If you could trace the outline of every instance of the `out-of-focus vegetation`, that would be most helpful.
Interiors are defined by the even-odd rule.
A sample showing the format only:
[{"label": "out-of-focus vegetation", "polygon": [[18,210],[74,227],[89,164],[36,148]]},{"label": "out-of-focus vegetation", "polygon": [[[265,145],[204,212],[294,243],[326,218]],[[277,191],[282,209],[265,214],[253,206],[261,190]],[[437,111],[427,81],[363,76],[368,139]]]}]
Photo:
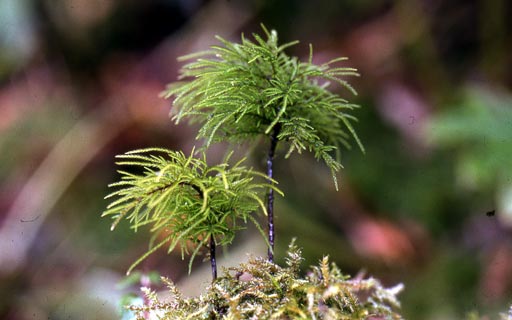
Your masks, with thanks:
[{"label": "out-of-focus vegetation", "polygon": [[[157,96],[175,78],[180,67],[177,56],[208,48],[215,34],[236,41],[242,31],[247,34],[259,30],[259,22],[279,31],[282,42],[298,39],[302,42],[288,50],[307,62],[309,42],[315,44],[315,63],[324,63],[337,56],[348,56],[361,75],[354,84],[359,91],[356,129],[367,151],[345,153],[339,193],[334,190],[329,171],[312,157],[291,157],[289,163],[277,158],[275,177],[287,197],[276,202],[277,227],[276,257],[282,265],[290,238],[298,236],[297,245],[303,248],[307,266],[328,254],[345,275],[365,270],[386,284],[405,283],[400,298],[405,319],[455,319],[487,315],[494,317],[507,310],[512,298],[512,183],[511,179],[512,125],[511,113],[512,50],[512,4],[505,0],[437,1],[416,0],[332,1],[281,0],[277,1],[215,1],[153,0],[149,1],[3,0],[0,4],[0,210],[0,319],[77,318],[115,319],[120,297],[129,290],[139,294],[138,287],[116,289],[128,265],[146,250],[147,233],[133,234],[123,222],[113,234],[100,215],[106,204],[107,185],[119,178],[115,172],[113,155],[148,146],[157,146],[189,152],[194,144],[195,128],[173,125],[168,118],[168,103]],[[157,271],[191,294],[209,280],[207,269],[187,277],[187,262],[164,253],[151,256],[140,269],[144,272]],[[239,244],[225,253],[221,265],[245,258],[245,251],[263,255],[265,248],[255,246],[253,236],[241,234]],[[208,158],[214,163],[223,156],[224,147],[210,148]]]},{"label": "out-of-focus vegetation", "polygon": [[512,139],[512,98],[505,93],[499,92],[488,92],[478,88],[469,89],[458,105],[440,114],[434,120],[430,129],[433,143],[453,151],[455,155],[456,177],[460,187],[469,191],[487,191],[477,201],[482,201],[482,198],[495,196],[496,211],[499,213],[503,223],[509,226],[512,222]]}]

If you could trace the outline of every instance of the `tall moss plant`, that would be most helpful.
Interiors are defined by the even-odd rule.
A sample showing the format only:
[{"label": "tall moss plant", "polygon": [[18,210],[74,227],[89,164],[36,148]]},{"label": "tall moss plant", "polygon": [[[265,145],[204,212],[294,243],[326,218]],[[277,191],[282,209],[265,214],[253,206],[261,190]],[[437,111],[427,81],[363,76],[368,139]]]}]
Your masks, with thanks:
[{"label": "tall moss plant", "polygon": [[[180,246],[182,256],[190,253],[189,271],[195,257],[204,246],[208,248],[213,280],[217,279],[216,246],[231,244],[237,231],[243,227],[238,223],[252,221],[265,238],[264,232],[252,214],[259,209],[267,211],[258,191],[269,188],[276,190],[273,182],[269,183],[263,178],[261,184],[253,180],[265,175],[243,167],[240,161],[230,166],[227,159],[224,163],[208,167],[204,153],[202,158],[195,158],[192,154],[187,157],[184,153],[158,148],[141,150],[135,150],[119,156],[119,165],[134,167],[144,173],[138,174],[127,171],[119,171],[122,177],[120,181],[109,185],[118,189],[106,197],[113,200],[102,215],[114,218],[112,229],[123,219],[128,219],[135,231],[144,226],[150,225],[153,236],[151,240],[149,250],[129,268],[128,273],[137,265],[151,254],[160,248],[167,245],[168,253]],[[190,243],[193,249],[189,252]]]},{"label": "tall moss plant", "polygon": [[[349,112],[358,107],[327,89],[331,83],[336,83],[353,95],[357,93],[344,78],[351,76],[358,76],[357,69],[345,67],[334,67],[336,63],[347,60],[341,57],[320,65],[313,64],[313,52],[311,44],[309,58],[305,63],[286,54],[285,49],[298,43],[297,41],[279,45],[277,33],[262,26],[266,40],[255,33],[253,42],[242,36],[241,43],[233,43],[217,36],[220,45],[212,46],[210,50],[182,57],[181,60],[193,60],[181,69],[181,81],[170,84],[164,94],[167,98],[174,97],[173,118],[178,124],[184,117],[203,124],[196,138],[205,138],[205,148],[219,141],[242,142],[263,136],[268,141],[267,166],[266,174],[269,182],[274,178],[274,159],[278,145],[283,144],[287,145],[286,159],[294,152],[301,153],[304,149],[312,152],[316,158],[324,161],[331,171],[336,188],[338,188],[336,173],[342,168],[340,147],[350,147],[348,139],[353,138],[361,149],[364,150],[351,124],[356,118]],[[269,186],[267,196],[268,230],[268,258],[272,263],[275,237],[274,226],[274,190]]]}]

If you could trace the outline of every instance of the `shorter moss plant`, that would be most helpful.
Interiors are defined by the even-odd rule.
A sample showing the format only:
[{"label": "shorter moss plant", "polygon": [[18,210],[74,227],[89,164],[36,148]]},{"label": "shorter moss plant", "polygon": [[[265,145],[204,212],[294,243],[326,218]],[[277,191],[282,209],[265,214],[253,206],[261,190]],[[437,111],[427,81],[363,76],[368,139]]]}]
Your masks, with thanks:
[{"label": "shorter moss plant", "polygon": [[[190,253],[189,271],[195,257],[203,247],[208,247],[213,279],[217,278],[216,253],[216,246],[232,244],[236,231],[241,229],[239,222],[252,221],[265,239],[265,233],[252,215],[259,208],[266,213],[265,204],[260,198],[259,191],[269,188],[280,192],[275,186],[275,182],[269,183],[264,179],[260,184],[252,180],[265,175],[241,166],[242,160],[231,166],[227,164],[228,158],[224,163],[208,167],[204,153],[202,159],[193,157],[194,150],[188,157],[184,153],[158,148],[131,151],[116,158],[122,159],[117,165],[138,167],[144,171],[141,175],[125,171],[119,171],[122,180],[109,186],[119,188],[105,198],[115,198],[102,216],[113,216],[112,230],[124,218],[130,221],[132,230],[136,231],[142,226],[151,225],[152,237],[149,250],[130,267],[127,273],[156,250],[167,245],[167,251],[171,253],[179,244],[182,256]],[[195,248],[189,253],[190,243]]]}]

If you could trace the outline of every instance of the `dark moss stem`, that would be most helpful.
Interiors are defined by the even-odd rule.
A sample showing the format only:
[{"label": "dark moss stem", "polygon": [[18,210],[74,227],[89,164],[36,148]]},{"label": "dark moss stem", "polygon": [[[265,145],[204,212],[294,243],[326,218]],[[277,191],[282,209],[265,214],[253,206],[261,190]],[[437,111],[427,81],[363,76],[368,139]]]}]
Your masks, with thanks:
[{"label": "dark moss stem", "polygon": [[210,257],[212,276],[212,281],[216,280],[217,278],[217,274],[216,255],[216,245],[215,240],[213,235],[210,235],[209,244],[210,253]]},{"label": "dark moss stem", "polygon": [[[216,254],[216,243],[213,234],[211,234],[209,240],[210,260],[211,266],[212,278],[212,282],[216,280],[217,279],[217,275]],[[191,187],[198,193],[202,200],[204,198],[204,194],[200,187],[194,184],[186,182],[183,182],[182,185],[187,185]]]},{"label": "dark moss stem", "polygon": [[[274,220],[273,203],[274,205],[274,190],[271,188],[269,188],[267,202],[268,226],[268,241],[270,246],[268,249],[268,261],[273,262],[274,260],[274,243],[275,239]],[[280,124],[276,124],[273,129],[272,133],[270,137],[270,146],[267,157],[267,176],[269,180],[269,183],[272,183],[273,175],[273,166],[275,151],[277,146],[278,140],[278,135],[281,129]]]}]

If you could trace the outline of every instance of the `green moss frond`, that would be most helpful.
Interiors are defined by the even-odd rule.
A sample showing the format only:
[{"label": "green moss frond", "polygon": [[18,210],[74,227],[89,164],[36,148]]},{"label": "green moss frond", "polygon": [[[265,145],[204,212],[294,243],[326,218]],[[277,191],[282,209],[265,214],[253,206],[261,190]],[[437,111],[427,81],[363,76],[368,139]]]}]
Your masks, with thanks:
[{"label": "green moss frond", "polygon": [[400,305],[396,297],[402,288],[401,284],[392,288],[385,288],[375,279],[351,279],[342,273],[336,265],[332,264],[325,258],[304,277],[299,276],[299,266],[302,259],[300,250],[292,243],[288,253],[287,266],[281,267],[260,258],[253,258],[247,263],[243,263],[236,267],[225,270],[224,275],[211,284],[200,297],[184,298],[172,283],[167,280],[171,294],[170,302],[163,303],[153,296],[150,297],[150,306],[131,308],[138,313],[139,319],[143,319],[143,310],[149,310],[158,315],[160,319],[278,319],[341,319],[345,320],[356,319],[403,319],[397,311]]},{"label": "green moss frond", "polygon": [[[149,250],[130,267],[129,271],[148,256],[160,248],[166,246],[169,253],[179,246],[182,254],[191,254],[190,264],[203,246],[207,246],[209,237],[213,236],[217,245],[226,245],[232,242],[236,231],[244,228],[241,224],[251,220],[266,239],[265,234],[252,214],[259,210],[267,212],[260,195],[269,187],[282,194],[275,186],[275,181],[269,183],[262,174],[242,166],[242,160],[231,167],[226,163],[208,167],[204,154],[202,159],[189,156],[184,153],[158,148],[131,151],[118,156],[118,165],[134,167],[143,173],[137,174],[119,170],[121,181],[109,185],[117,189],[105,198],[113,199],[101,216],[110,216],[113,220],[112,229],[123,219],[129,220],[132,229],[136,231],[141,227],[148,225],[153,235]],[[191,243],[195,246],[192,252],[188,251]]]},{"label": "green moss frond", "polygon": [[337,83],[355,96],[356,92],[344,78],[359,75],[354,68],[332,66],[347,59],[337,58],[320,65],[312,64],[312,47],[308,62],[301,62],[298,58],[289,56],[283,51],[289,47],[295,45],[297,41],[279,45],[277,34],[274,30],[269,32],[263,25],[266,40],[254,33],[252,41],[242,36],[241,43],[233,43],[217,36],[221,44],[214,46],[208,51],[186,56],[183,60],[192,60],[181,69],[181,81],[169,85],[163,96],[174,97],[172,117],[177,123],[185,118],[203,124],[196,138],[204,138],[206,147],[216,142],[223,141],[240,142],[263,135],[270,136],[275,127],[279,130],[278,140],[288,144],[287,156],[294,152],[309,151],[319,160],[323,160],[333,173],[334,178],[337,171],[342,167],[340,161],[340,147],[349,147],[350,138],[354,139],[360,149],[364,149],[352,125],[356,118],[349,113],[358,107],[328,90],[330,82]]}]

